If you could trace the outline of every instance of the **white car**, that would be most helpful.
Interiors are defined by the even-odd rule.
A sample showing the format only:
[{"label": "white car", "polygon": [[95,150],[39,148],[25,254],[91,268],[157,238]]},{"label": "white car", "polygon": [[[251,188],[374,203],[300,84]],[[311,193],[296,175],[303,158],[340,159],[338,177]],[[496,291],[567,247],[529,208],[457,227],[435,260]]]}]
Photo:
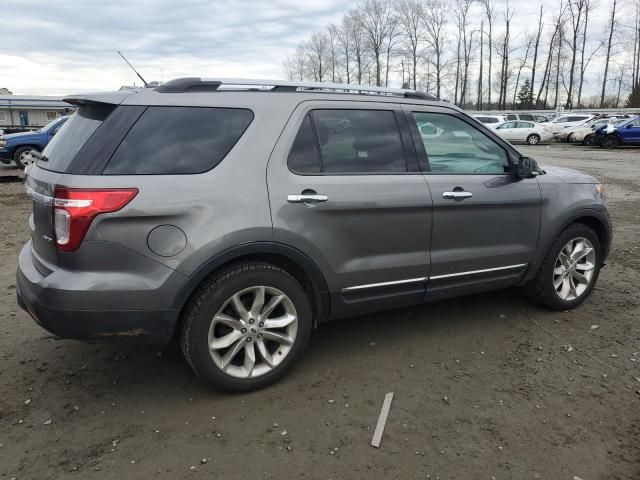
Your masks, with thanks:
[{"label": "white car", "polygon": [[555,137],[559,137],[562,130],[566,128],[573,127],[580,125],[594,118],[594,115],[586,114],[569,114],[567,115],[562,115],[553,119],[549,124]]},{"label": "white car", "polygon": [[533,145],[552,140],[553,136],[551,129],[546,125],[539,124],[534,122],[520,121],[509,121],[498,125],[495,129],[498,135],[512,143],[525,143]]},{"label": "white car", "polygon": [[571,143],[579,143],[581,142],[585,145],[591,145],[593,140],[593,131],[598,128],[610,124],[614,126],[625,121],[627,119],[613,118],[602,118],[600,119],[594,120],[587,122],[583,125],[572,128],[568,128],[562,131],[561,132],[561,139]]},{"label": "white car", "polygon": [[479,115],[473,115],[474,118],[482,123],[487,127],[494,128],[507,120],[505,115],[483,115],[477,114]]}]

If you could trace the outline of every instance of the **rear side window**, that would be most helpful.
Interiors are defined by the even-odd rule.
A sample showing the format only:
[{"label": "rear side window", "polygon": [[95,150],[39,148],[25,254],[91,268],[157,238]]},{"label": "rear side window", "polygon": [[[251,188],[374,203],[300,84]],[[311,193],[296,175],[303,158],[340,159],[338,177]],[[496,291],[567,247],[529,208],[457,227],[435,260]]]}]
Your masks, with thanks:
[{"label": "rear side window", "polygon": [[532,115],[528,114],[520,114],[519,117],[520,120],[530,121],[534,121],[534,119]]},{"label": "rear side window", "polygon": [[289,167],[296,173],[346,174],[351,173],[373,174],[407,172],[407,167],[403,145],[394,111],[344,109],[346,110],[315,110],[309,113],[300,128],[289,157]]},{"label": "rear side window", "polygon": [[37,166],[56,172],[65,172],[79,151],[112,111],[115,109],[115,105],[100,104],[92,105],[82,106],[60,127],[43,152],[49,161],[45,162],[39,161]]},{"label": "rear side window", "polygon": [[514,114],[510,114],[506,116],[507,120],[516,120],[518,119],[517,115]]},{"label": "rear side window", "polygon": [[215,167],[227,154],[240,138],[253,119],[253,113],[249,110],[243,109],[193,107],[149,107],[130,130],[116,150],[103,172],[108,175],[161,174],[193,174],[205,172]]}]

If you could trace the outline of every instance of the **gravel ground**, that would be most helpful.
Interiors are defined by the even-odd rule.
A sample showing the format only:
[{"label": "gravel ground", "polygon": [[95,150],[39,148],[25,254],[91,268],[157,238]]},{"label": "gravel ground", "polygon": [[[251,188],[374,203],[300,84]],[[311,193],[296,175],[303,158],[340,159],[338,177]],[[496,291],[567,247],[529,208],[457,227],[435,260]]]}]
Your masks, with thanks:
[{"label": "gravel ground", "polygon": [[[0,182],[0,394],[0,479],[150,479],[247,478],[514,479],[640,479],[640,315],[638,286],[640,282],[640,150],[605,150],[555,145],[521,148],[541,163],[577,168],[597,176],[605,183],[615,228],[614,251],[590,299],[575,312],[551,312],[531,305],[514,289],[325,324],[314,335],[304,360],[286,379],[271,388],[245,395],[229,395],[208,391],[194,377],[175,347],[161,349],[135,345],[93,344],[56,339],[38,327],[16,304],[14,275],[18,251],[28,237],[27,216],[31,208],[20,183]],[[386,391],[396,392],[380,449],[368,446]]]}]

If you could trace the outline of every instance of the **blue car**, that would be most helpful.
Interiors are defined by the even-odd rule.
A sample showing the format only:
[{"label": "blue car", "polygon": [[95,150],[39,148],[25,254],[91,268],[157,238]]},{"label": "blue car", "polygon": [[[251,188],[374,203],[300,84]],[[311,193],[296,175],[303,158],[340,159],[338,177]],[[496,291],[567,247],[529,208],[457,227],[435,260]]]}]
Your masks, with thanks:
[{"label": "blue car", "polygon": [[30,155],[29,152],[32,150],[42,151],[53,137],[67,120],[70,116],[62,116],[52,121],[40,130],[29,132],[24,132],[0,136],[0,162],[8,164],[13,160],[18,168],[23,169]]},{"label": "blue car", "polygon": [[640,146],[640,116],[635,116],[616,125],[609,124],[600,127],[594,131],[594,144],[598,144],[603,148],[614,148],[623,145],[636,145]]}]

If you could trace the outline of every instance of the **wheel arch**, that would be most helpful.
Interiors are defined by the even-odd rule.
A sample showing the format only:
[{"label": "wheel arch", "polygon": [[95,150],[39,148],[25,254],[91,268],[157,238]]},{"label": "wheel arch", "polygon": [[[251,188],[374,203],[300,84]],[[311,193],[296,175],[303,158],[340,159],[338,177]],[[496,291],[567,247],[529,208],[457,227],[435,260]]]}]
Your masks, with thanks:
[{"label": "wheel arch", "polygon": [[606,214],[594,209],[582,209],[569,216],[554,230],[552,234],[545,236],[544,244],[540,244],[536,258],[533,263],[522,282],[525,283],[534,278],[538,271],[553,242],[558,236],[563,231],[572,224],[577,223],[585,225],[592,229],[597,236],[601,245],[603,264],[606,259],[611,248],[612,238],[611,224]]},{"label": "wheel arch", "polygon": [[195,273],[191,275],[176,297],[175,304],[176,308],[182,311],[191,297],[202,283],[216,273],[232,264],[236,264],[241,262],[260,261],[275,265],[287,271],[299,282],[307,293],[311,303],[315,325],[329,316],[330,308],[330,298],[326,281],[321,271],[313,261],[305,254],[291,246],[275,242],[252,242],[233,247],[211,258],[198,268]]}]

